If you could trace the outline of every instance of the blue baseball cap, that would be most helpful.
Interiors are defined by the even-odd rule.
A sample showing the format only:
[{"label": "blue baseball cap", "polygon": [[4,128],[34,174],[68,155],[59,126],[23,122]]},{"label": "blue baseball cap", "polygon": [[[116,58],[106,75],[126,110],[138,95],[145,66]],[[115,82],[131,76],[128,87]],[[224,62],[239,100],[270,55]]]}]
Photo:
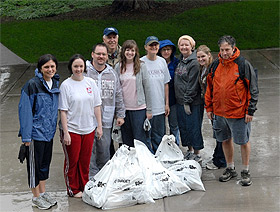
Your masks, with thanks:
[{"label": "blue baseball cap", "polygon": [[109,34],[113,33],[117,35],[118,35],[118,30],[116,28],[112,27],[108,27],[104,29],[103,35],[104,35],[108,36]]},{"label": "blue baseball cap", "polygon": [[159,45],[159,41],[157,37],[153,36],[149,36],[149,38],[148,36],[145,42],[145,44],[146,46],[151,44],[152,43],[158,43]]}]

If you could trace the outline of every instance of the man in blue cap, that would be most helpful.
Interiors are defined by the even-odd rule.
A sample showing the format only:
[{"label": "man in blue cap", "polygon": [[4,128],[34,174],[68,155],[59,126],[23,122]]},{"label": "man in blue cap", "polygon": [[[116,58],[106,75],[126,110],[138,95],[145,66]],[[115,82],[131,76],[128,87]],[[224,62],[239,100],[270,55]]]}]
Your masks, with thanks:
[{"label": "man in blue cap", "polygon": [[[118,43],[118,37],[119,39],[118,31],[116,28],[112,27],[108,27],[104,29],[103,36],[103,41],[106,45],[108,49],[108,57],[107,64],[108,64],[114,68],[116,64],[120,61],[121,50],[121,46]],[[111,156],[111,157],[113,156],[115,152],[113,139],[111,142],[110,150]]]},{"label": "man in blue cap", "polygon": [[103,36],[103,41],[106,45],[108,48],[108,59],[107,63],[113,67],[118,63],[120,59],[121,47],[118,43],[118,37],[119,39],[118,31],[116,28],[112,27],[108,27],[104,29]]}]

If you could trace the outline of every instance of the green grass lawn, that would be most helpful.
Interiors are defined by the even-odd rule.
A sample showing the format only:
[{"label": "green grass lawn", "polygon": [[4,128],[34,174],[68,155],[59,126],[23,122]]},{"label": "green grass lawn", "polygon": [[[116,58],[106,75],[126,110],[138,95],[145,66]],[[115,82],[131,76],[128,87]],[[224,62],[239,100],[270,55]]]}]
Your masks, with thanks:
[{"label": "green grass lawn", "polygon": [[128,39],[134,39],[138,43],[141,55],[145,54],[143,45],[147,36],[154,35],[161,39],[170,39],[176,44],[179,37],[184,34],[190,34],[196,41],[197,45],[206,44],[214,51],[218,51],[217,41],[221,35],[229,34],[235,37],[237,41],[237,46],[241,49],[250,49],[274,47],[279,47],[279,1],[241,1],[221,4],[187,11],[168,20],[157,21],[124,20],[118,21],[109,19],[100,21],[92,20],[82,20],[46,21],[36,20],[20,21],[1,24],[1,43],[13,51],[25,60],[32,63],[36,62],[40,55],[47,53],[55,54],[59,61],[67,61],[74,53],[80,53],[89,59],[92,46],[98,42],[102,42],[103,29],[108,26],[113,26],[117,28],[120,36],[119,43],[121,44]]}]

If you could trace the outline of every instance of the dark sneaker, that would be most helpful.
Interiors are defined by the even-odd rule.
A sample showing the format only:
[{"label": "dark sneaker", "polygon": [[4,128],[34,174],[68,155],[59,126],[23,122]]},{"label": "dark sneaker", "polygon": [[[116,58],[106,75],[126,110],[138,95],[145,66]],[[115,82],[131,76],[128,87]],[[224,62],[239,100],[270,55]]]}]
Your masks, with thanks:
[{"label": "dark sneaker", "polygon": [[57,201],[53,198],[46,192],[42,195],[42,198],[51,204],[51,206],[55,206],[57,203]]},{"label": "dark sneaker", "polygon": [[37,198],[35,199],[37,200],[32,199],[32,206],[35,207],[40,208],[38,209],[46,210],[52,207],[52,205],[43,198],[41,196]]},{"label": "dark sneaker", "polygon": [[250,172],[246,170],[242,170],[244,171],[241,171],[241,180],[240,182],[242,186],[249,186],[253,183],[252,182],[250,178]]},{"label": "dark sneaker", "polygon": [[194,158],[194,153],[189,151],[188,150],[184,157],[186,160],[190,160]]},{"label": "dark sneaker", "polygon": [[203,162],[202,161],[202,159],[200,155],[195,155],[194,153],[195,157],[192,159],[199,163]]},{"label": "dark sneaker", "polygon": [[228,181],[232,178],[237,177],[238,174],[237,173],[235,170],[235,169],[230,168],[226,168],[223,173],[219,178],[219,181],[223,182],[227,182]]}]

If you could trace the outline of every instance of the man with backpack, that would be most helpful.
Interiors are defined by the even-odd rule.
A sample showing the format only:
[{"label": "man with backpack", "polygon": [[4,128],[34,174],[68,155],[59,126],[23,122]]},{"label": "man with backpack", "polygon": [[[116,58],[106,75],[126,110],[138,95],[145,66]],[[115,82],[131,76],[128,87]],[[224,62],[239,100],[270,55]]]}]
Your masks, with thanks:
[{"label": "man with backpack", "polygon": [[226,35],[221,37],[218,42],[220,50],[218,57],[210,67],[209,74],[207,77],[207,88],[205,96],[205,106],[208,118],[213,120],[213,127],[214,133],[218,142],[222,142],[223,150],[226,158],[227,166],[223,173],[219,178],[219,181],[224,182],[228,181],[238,175],[235,169],[234,162],[234,146],[233,142],[241,146],[242,167],[240,184],[244,186],[248,186],[252,184],[249,171],[250,145],[249,137],[251,129],[251,122],[253,119],[253,115],[256,110],[256,106],[258,99],[258,89],[256,72],[249,62],[242,57],[238,48],[237,49],[235,39],[231,36]]}]

